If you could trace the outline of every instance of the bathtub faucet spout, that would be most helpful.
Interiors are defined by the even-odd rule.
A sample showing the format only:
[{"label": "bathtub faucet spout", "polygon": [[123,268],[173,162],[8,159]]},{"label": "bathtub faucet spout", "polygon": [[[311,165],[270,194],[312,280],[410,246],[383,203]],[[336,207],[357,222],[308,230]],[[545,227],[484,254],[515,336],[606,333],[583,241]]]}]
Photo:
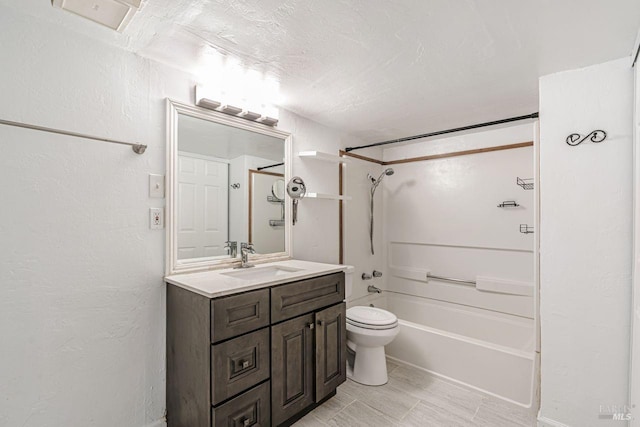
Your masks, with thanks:
[{"label": "bathtub faucet spout", "polygon": [[373,285],[369,285],[368,288],[368,292],[382,293],[382,290]]}]

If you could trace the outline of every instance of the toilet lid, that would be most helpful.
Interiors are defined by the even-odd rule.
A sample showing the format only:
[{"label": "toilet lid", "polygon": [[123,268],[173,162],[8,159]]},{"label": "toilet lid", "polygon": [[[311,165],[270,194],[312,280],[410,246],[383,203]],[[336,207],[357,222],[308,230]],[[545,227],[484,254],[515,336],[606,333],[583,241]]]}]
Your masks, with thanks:
[{"label": "toilet lid", "polygon": [[356,306],[348,309],[346,314],[347,320],[359,323],[359,324],[375,326],[383,326],[392,325],[397,323],[397,317],[392,313],[385,310],[373,307],[361,306]]}]

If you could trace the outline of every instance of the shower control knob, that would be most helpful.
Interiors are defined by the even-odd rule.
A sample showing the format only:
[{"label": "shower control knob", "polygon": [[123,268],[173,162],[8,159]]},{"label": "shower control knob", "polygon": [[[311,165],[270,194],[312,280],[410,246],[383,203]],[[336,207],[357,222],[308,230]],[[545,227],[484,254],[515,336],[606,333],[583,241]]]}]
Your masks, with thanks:
[{"label": "shower control knob", "polygon": [[375,270],[373,272],[373,277],[377,278],[382,277],[382,272]]},{"label": "shower control knob", "polygon": [[371,280],[372,278],[372,276],[371,275],[366,273],[362,273],[362,280]]}]

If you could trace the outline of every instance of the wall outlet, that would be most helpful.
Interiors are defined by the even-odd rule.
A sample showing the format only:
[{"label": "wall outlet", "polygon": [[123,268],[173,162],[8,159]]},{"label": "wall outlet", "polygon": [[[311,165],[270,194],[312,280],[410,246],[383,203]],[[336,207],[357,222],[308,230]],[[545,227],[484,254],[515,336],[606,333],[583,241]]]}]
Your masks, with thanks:
[{"label": "wall outlet", "polygon": [[162,175],[153,174],[149,174],[149,198],[165,198],[165,177]]},{"label": "wall outlet", "polygon": [[164,229],[164,208],[149,208],[150,220],[150,229]]}]

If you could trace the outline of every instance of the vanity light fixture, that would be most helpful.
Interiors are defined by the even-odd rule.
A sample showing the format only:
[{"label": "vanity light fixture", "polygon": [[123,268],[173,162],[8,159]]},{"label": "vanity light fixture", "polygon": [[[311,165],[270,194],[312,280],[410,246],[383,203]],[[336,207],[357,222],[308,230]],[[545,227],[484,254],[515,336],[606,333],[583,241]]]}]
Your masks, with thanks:
[{"label": "vanity light fixture", "polygon": [[[207,88],[197,85],[195,89],[195,95],[196,105],[205,108],[253,121],[261,123],[271,127],[276,126],[279,120],[278,119],[259,112],[252,111],[247,109],[221,102],[216,99],[222,99],[222,94],[213,92]],[[274,108],[270,110],[277,112]]]},{"label": "vanity light fixture", "polygon": [[274,126],[278,123],[278,119],[273,118],[266,116],[262,116],[258,121],[268,126]]},{"label": "vanity light fixture", "polygon": [[209,109],[214,110],[221,106],[221,103],[207,98],[201,98],[196,104],[201,107]]},{"label": "vanity light fixture", "polygon": [[242,112],[240,116],[248,120],[250,120],[254,121],[259,119],[263,116],[259,113],[252,112],[250,111],[246,110]]},{"label": "vanity light fixture", "polygon": [[243,109],[239,107],[237,107],[227,104],[220,106],[220,111],[227,114],[233,115],[237,115],[243,111]]}]

